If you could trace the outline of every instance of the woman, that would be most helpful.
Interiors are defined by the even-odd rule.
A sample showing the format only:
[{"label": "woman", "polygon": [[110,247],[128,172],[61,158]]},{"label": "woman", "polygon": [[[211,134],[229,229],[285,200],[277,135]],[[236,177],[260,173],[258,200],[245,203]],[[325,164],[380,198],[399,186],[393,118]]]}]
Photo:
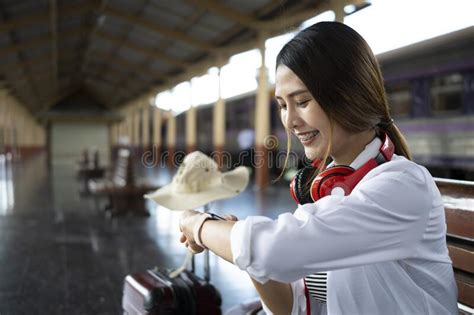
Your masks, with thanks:
[{"label": "woman", "polygon": [[[275,95],[279,105],[282,122],[287,130],[296,135],[304,146],[305,155],[318,163],[298,174],[291,192],[300,204],[294,213],[284,213],[275,220],[258,216],[239,221],[214,221],[196,211],[186,211],[181,218],[182,241],[196,253],[208,248],[219,256],[235,264],[250,275],[268,314],[457,314],[457,291],[445,239],[446,230],[443,205],[438,189],[427,170],[411,161],[405,140],[391,119],[378,64],[368,45],[359,34],[344,24],[333,22],[322,22],[305,29],[283,47],[277,58]],[[326,167],[328,159],[333,161]]]}]

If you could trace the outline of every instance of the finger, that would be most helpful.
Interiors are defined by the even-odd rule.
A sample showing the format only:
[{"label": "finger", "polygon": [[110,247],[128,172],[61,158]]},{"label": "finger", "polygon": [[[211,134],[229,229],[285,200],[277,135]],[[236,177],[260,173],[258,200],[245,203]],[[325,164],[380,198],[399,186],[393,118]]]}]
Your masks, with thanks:
[{"label": "finger", "polygon": [[183,232],[182,226],[183,216],[182,214],[179,219],[179,223],[178,224],[180,232]]},{"label": "finger", "polygon": [[190,216],[194,215],[198,212],[194,210],[184,210],[181,216],[182,218],[186,218]]},{"label": "finger", "polygon": [[183,243],[187,240],[186,236],[183,234],[181,234],[180,238],[180,242]]},{"label": "finger", "polygon": [[227,214],[223,215],[224,218],[229,221],[238,221],[238,218],[234,215],[230,214]]},{"label": "finger", "polygon": [[204,251],[204,248],[203,248],[196,244],[191,245],[190,243],[190,246],[187,248],[190,250],[194,253],[196,253],[194,254],[200,253]]},{"label": "finger", "polygon": [[190,240],[186,241],[188,242],[190,247],[193,248],[200,248],[205,249],[203,248],[196,243],[195,241]]}]

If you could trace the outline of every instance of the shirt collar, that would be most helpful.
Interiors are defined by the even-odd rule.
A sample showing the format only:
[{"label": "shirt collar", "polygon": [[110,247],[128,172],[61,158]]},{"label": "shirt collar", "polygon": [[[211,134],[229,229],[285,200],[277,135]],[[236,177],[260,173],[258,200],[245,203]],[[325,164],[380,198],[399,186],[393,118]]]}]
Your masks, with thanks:
[{"label": "shirt collar", "polygon": [[[382,146],[382,141],[379,137],[375,137],[371,142],[366,145],[364,149],[352,162],[349,166],[354,169],[358,169],[359,168],[363,165],[369,160],[376,157],[380,150],[381,144]],[[326,167],[328,168],[334,166],[334,161],[333,161]]]}]

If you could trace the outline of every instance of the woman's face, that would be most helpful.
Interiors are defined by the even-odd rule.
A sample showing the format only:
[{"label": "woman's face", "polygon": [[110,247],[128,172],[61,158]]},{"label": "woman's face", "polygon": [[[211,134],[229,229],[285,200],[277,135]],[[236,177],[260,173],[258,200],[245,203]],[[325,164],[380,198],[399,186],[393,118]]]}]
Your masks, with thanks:
[{"label": "woman's face", "polygon": [[[304,147],[305,155],[310,159],[322,158],[329,143],[330,137],[330,123],[328,117],[302,81],[296,76],[294,72],[284,65],[279,65],[276,72],[275,96],[280,107],[281,118],[283,125],[298,137]],[[348,135],[337,123],[333,123],[333,132],[332,149],[330,153],[336,161],[337,154],[344,146]]]}]

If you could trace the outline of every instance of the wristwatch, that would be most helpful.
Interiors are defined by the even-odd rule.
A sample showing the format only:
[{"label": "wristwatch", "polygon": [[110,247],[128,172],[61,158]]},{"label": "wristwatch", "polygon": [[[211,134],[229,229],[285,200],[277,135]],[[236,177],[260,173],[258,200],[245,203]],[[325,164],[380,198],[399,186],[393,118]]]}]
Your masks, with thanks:
[{"label": "wristwatch", "polygon": [[203,225],[206,220],[215,220],[226,221],[224,218],[218,215],[213,213],[208,212],[201,214],[201,215],[198,222],[195,225],[193,233],[195,243],[199,246],[206,249],[208,248],[202,243],[200,235],[201,230]]}]

